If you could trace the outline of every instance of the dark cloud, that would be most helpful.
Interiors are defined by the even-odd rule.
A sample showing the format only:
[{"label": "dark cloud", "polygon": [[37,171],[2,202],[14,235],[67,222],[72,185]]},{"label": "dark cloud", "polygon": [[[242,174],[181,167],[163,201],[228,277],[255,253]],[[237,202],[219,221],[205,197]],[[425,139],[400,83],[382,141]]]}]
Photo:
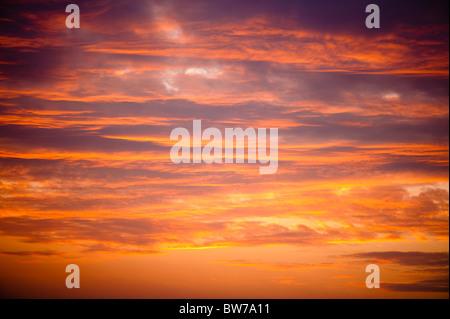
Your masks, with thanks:
[{"label": "dark cloud", "polygon": [[380,116],[371,117],[351,115],[336,114],[312,118],[302,118],[298,121],[307,124],[314,124],[314,126],[302,126],[288,129],[281,133],[288,138],[299,140],[325,140],[330,141],[343,139],[357,141],[362,145],[381,143],[415,143],[429,143],[446,144],[448,141],[449,130],[448,117],[413,119],[395,118]]},{"label": "dark cloud", "polygon": [[4,146],[9,144],[11,148],[25,148],[34,147],[48,149],[57,149],[63,151],[88,151],[109,152],[132,151],[148,151],[166,149],[153,142],[141,142],[110,138],[105,138],[83,130],[71,129],[55,129],[39,128],[28,126],[8,125],[6,126],[0,126],[0,133]]},{"label": "dark cloud", "polygon": [[[367,32],[364,23],[366,15],[365,10],[366,6],[373,2],[367,1],[356,1],[347,0],[338,2],[330,0],[317,2],[305,1],[283,1],[267,0],[261,1],[255,0],[243,2],[238,0],[226,1],[213,1],[193,1],[181,16],[185,16],[192,20],[207,17],[214,23],[224,23],[230,21],[236,22],[256,16],[263,16],[271,19],[273,23],[280,23],[284,27],[288,28],[293,26],[306,29],[319,30],[323,32],[345,32],[362,33]],[[382,25],[385,30],[391,31],[401,26],[431,26],[448,24],[448,16],[444,13],[448,8],[448,2],[439,0],[429,1],[420,0],[412,1],[399,1],[395,2],[384,0],[377,1],[382,13]],[[181,5],[181,1],[171,2]]]},{"label": "dark cloud", "polygon": [[115,218],[95,219],[95,220],[71,218],[59,219],[35,219],[28,217],[5,217],[1,219],[0,227],[0,231],[5,235],[25,238],[26,241],[31,243],[40,242],[68,241],[77,240],[93,240],[136,245],[147,245],[155,242],[149,235],[162,230],[148,219],[134,219],[130,220],[123,218]]},{"label": "dark cloud", "polygon": [[150,249],[146,249],[126,248],[96,243],[97,244],[85,245],[81,245],[83,248],[82,253],[85,254],[93,254],[101,252],[102,253],[135,254],[146,254],[144,255],[153,254],[157,254],[161,253],[161,251]]},{"label": "dark cloud", "polygon": [[409,283],[392,283],[388,282],[384,283],[381,283],[381,288],[386,289],[390,291],[401,292],[444,292],[449,292],[449,281],[448,276],[448,278],[423,280],[415,282]]},{"label": "dark cloud", "polygon": [[[83,182],[95,181],[107,188],[109,183],[122,182],[128,182],[149,178],[169,178],[174,176],[171,173],[155,169],[151,164],[152,159],[144,160],[130,167],[108,167],[108,165],[102,166],[95,166],[96,162],[85,159],[75,161],[47,159],[27,159],[10,157],[6,158],[0,157],[0,166],[1,170],[0,177],[8,179],[14,178],[17,180],[28,181],[32,180],[39,181],[49,178],[55,181],[72,180],[74,189]],[[72,185],[64,185],[69,189]]]},{"label": "dark cloud", "polygon": [[357,253],[345,256],[346,257],[365,259],[369,262],[369,261],[378,262],[385,262],[398,264],[407,266],[420,267],[436,267],[440,268],[449,266],[449,252],[426,252],[412,251],[408,252],[392,251],[382,251],[380,252],[369,252]]},{"label": "dark cloud", "polygon": [[[276,224],[266,224],[259,222],[200,222],[196,221],[180,222],[173,220],[163,222],[140,218],[127,219],[123,218],[100,218],[92,219],[70,218],[53,219],[47,218],[32,218],[23,216],[21,217],[5,217],[0,219],[0,230],[4,236],[18,237],[29,243],[39,243],[86,241],[96,241],[102,246],[106,243],[112,243],[126,245],[151,246],[156,243],[169,242],[181,242],[195,246],[214,244],[230,243],[247,246],[275,244],[310,244],[319,240],[321,236],[313,230],[304,225],[297,225],[295,230]],[[214,232],[213,236],[204,238],[201,242],[195,243],[190,236],[199,231]],[[88,251],[92,251],[96,246],[85,245]],[[117,247],[111,249],[117,251]]]},{"label": "dark cloud", "polygon": [[52,251],[0,251],[0,255],[12,256],[29,257],[48,257],[59,256],[63,254],[64,253]]}]

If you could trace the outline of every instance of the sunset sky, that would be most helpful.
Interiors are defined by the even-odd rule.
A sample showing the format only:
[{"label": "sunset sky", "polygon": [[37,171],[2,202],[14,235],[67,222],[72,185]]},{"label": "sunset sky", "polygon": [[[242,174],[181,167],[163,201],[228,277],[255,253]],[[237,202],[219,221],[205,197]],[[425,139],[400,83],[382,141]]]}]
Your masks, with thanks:
[{"label": "sunset sky", "polygon": [[[0,233],[0,297],[7,298],[449,298],[449,34],[448,1],[302,1],[222,0],[112,1],[5,1],[0,2]],[[193,120],[202,120],[203,128],[278,128],[279,160],[276,174],[259,175],[260,164],[173,164],[170,158],[171,130],[181,126],[192,132]],[[381,29],[366,29],[366,5],[376,2],[381,10]],[[381,289],[367,289],[365,267],[373,262],[381,268]],[[67,29],[65,7],[74,2],[81,8],[81,28]],[[81,289],[67,289],[65,268],[69,263],[80,266]]]}]

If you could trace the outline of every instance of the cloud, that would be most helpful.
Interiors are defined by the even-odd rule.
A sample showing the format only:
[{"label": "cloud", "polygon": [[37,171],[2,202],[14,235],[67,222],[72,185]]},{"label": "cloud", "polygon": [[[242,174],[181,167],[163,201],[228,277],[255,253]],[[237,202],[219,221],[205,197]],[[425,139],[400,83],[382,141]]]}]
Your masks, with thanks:
[{"label": "cloud", "polygon": [[391,282],[382,283],[382,288],[390,291],[399,292],[447,292],[448,294],[449,288],[449,282],[448,278],[437,279],[423,280],[415,282],[409,283],[389,283]]},{"label": "cloud", "polygon": [[380,263],[393,263],[406,266],[419,267],[425,267],[448,268],[449,264],[449,252],[426,252],[412,251],[408,252],[394,251],[381,251],[379,252],[369,252],[355,253],[350,255],[346,255],[345,258],[354,258],[365,259],[369,262]]},{"label": "cloud", "polygon": [[28,242],[32,243],[43,242],[69,242],[79,240],[93,240],[103,242],[109,242],[134,245],[148,245],[154,242],[150,235],[158,231],[158,227],[150,221],[146,219],[140,219],[130,220],[122,218],[110,218],[93,220],[72,218],[60,219],[38,219],[25,217],[6,217],[2,218],[0,229],[4,235],[24,238]]},{"label": "cloud", "polygon": [[64,151],[87,151],[87,150],[103,152],[114,151],[118,152],[123,151],[142,151],[159,150],[162,148],[154,143],[149,141],[145,142],[132,141],[110,138],[104,138],[91,133],[77,130],[65,129],[48,129],[14,125],[8,126],[0,126],[0,132],[2,135],[2,139],[5,144],[12,144],[17,145],[18,140],[25,147],[33,145],[38,145],[42,148],[51,149],[56,149]]},{"label": "cloud", "polygon": [[242,266],[259,267],[266,268],[274,270],[284,270],[301,269],[324,268],[333,268],[337,265],[333,263],[320,263],[316,264],[298,263],[278,263],[247,261],[249,260],[221,260],[215,262],[220,263],[224,263],[229,265],[238,266]]},{"label": "cloud", "polygon": [[50,251],[0,251],[0,255],[12,256],[29,257],[51,257],[63,255],[65,253],[60,252]]}]

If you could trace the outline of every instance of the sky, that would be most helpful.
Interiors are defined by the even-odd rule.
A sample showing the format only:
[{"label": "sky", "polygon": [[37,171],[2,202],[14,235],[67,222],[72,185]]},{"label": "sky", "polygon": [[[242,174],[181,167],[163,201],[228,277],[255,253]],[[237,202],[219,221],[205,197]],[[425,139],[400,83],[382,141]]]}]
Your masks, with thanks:
[{"label": "sky", "polygon": [[[5,1],[0,2],[0,253],[0,298],[449,298],[449,22],[447,1],[266,1],[209,0],[127,1],[122,0],[76,1],[80,9],[80,28],[66,28],[66,1]],[[275,174],[259,175],[259,163],[174,164],[170,159],[171,131],[180,126],[192,132],[193,120],[201,120],[203,128],[278,128],[278,170]],[[380,29],[367,29],[365,7],[373,2],[380,7]],[[380,289],[366,288],[366,265],[375,263],[380,269]],[[80,266],[80,288],[68,289],[65,285],[67,264]]]}]

